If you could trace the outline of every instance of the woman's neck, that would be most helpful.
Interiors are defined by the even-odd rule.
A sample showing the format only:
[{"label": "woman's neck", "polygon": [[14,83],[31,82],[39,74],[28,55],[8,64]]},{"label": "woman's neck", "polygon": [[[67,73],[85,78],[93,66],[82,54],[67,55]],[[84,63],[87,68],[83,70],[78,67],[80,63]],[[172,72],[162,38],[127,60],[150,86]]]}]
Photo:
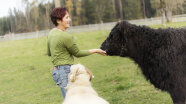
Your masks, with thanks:
[{"label": "woman's neck", "polygon": [[66,31],[66,28],[62,26],[58,25],[56,28],[62,31]]}]

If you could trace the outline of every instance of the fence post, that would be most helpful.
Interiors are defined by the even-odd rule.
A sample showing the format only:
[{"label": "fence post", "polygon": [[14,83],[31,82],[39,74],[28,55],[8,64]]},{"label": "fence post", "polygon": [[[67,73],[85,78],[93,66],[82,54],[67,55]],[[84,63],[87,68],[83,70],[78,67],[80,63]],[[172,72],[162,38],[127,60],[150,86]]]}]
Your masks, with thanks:
[{"label": "fence post", "polygon": [[11,35],[11,40],[13,40],[15,36],[15,34],[13,32]]},{"label": "fence post", "polygon": [[36,34],[36,38],[40,37],[39,36],[39,31],[37,29]]}]

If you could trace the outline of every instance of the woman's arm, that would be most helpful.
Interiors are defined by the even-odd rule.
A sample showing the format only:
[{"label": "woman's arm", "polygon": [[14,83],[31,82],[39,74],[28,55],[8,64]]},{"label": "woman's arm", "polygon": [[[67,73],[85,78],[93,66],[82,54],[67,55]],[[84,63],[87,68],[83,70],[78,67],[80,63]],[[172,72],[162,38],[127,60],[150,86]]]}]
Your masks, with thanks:
[{"label": "woman's arm", "polygon": [[81,57],[96,53],[103,55],[106,55],[106,52],[100,49],[96,49],[86,50],[80,50],[78,47],[78,46],[74,40],[73,37],[71,39],[67,39],[65,43],[66,45],[67,50],[73,55],[77,57]]},{"label": "woman's arm", "polygon": [[93,49],[89,50],[90,55],[91,54],[96,53],[106,56],[106,52],[100,49]]}]

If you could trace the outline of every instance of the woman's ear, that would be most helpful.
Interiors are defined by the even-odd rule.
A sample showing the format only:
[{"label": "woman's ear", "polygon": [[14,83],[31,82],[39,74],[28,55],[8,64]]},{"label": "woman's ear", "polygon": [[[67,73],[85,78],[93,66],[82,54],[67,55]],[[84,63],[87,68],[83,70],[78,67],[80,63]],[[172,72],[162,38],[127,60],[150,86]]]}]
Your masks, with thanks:
[{"label": "woman's ear", "polygon": [[59,24],[63,23],[61,22],[63,21],[58,19],[55,21]]}]

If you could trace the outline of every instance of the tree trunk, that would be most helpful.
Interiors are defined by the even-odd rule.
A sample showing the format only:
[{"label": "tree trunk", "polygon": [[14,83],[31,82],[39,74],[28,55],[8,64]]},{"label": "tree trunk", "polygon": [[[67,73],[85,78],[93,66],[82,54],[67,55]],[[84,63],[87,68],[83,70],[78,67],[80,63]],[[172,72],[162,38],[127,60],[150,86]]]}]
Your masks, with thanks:
[{"label": "tree trunk", "polygon": [[64,7],[65,5],[65,0],[60,0],[60,4],[62,4],[60,6]]},{"label": "tree trunk", "polygon": [[26,22],[28,31],[32,30],[31,29],[30,26],[31,28],[30,24],[31,26],[30,21],[30,15],[29,6],[27,6],[26,9],[26,14],[25,12],[26,18]]},{"label": "tree trunk", "polygon": [[46,13],[46,28],[50,28],[49,29],[51,28],[49,19],[50,19],[49,15],[49,11],[50,5],[48,1],[48,4],[45,6],[46,10],[45,15]]},{"label": "tree trunk", "polygon": [[165,26],[166,26],[166,12],[164,7],[162,10],[162,25]]},{"label": "tree trunk", "polygon": [[120,19],[123,20],[123,11],[122,4],[121,0],[119,0],[119,4],[120,12]]},{"label": "tree trunk", "polygon": [[172,22],[172,13],[169,9],[166,13],[166,18],[168,22]]},{"label": "tree trunk", "polygon": [[112,3],[115,16],[116,18],[116,5],[115,7],[116,3],[115,5],[115,0],[112,0]]},{"label": "tree trunk", "polygon": [[105,10],[105,7],[100,5],[96,8],[97,15],[99,20],[99,23],[102,23],[103,22],[102,17],[103,19],[103,14]]},{"label": "tree trunk", "polygon": [[142,0],[143,6],[143,10],[144,18],[146,18],[146,11],[145,6],[145,2],[146,1]]},{"label": "tree trunk", "polygon": [[13,21],[13,16],[12,11],[13,10],[9,9],[9,15],[10,27],[10,31],[11,33],[14,32]]},{"label": "tree trunk", "polygon": [[55,0],[55,7],[61,7],[60,2],[60,0]]},{"label": "tree trunk", "polygon": [[37,6],[34,7],[34,12],[33,10],[34,14],[33,18],[34,16],[34,31],[38,31],[38,25],[37,20],[39,16],[39,11]]}]

